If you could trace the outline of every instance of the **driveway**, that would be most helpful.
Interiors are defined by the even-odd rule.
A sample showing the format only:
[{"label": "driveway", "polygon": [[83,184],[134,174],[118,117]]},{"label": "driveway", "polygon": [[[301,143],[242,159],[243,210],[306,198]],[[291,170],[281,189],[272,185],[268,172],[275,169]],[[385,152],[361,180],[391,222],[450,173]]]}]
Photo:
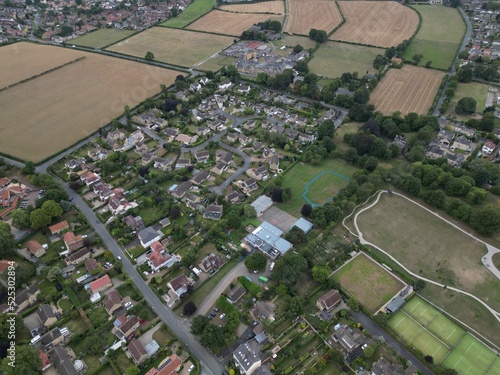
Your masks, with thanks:
[{"label": "driveway", "polygon": [[158,323],[156,326],[150,329],[139,337],[138,339],[143,346],[144,346],[150,343],[153,339],[153,334],[161,327],[161,323]]}]

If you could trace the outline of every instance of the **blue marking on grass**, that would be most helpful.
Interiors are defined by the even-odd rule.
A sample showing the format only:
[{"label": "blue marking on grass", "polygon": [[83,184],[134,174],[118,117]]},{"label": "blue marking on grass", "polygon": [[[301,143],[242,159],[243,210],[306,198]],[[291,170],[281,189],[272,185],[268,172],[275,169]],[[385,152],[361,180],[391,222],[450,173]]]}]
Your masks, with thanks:
[{"label": "blue marking on grass", "polygon": [[[349,178],[341,174],[331,171],[325,171],[320,173],[305,185],[305,190],[302,196],[312,207],[317,207],[325,205],[323,204],[318,204],[314,203],[308,199],[306,195],[309,191],[309,186],[317,180],[317,179],[326,174],[332,174],[337,176],[343,179],[348,183],[350,182]],[[332,197],[327,200],[327,202],[332,201],[334,197]]]}]

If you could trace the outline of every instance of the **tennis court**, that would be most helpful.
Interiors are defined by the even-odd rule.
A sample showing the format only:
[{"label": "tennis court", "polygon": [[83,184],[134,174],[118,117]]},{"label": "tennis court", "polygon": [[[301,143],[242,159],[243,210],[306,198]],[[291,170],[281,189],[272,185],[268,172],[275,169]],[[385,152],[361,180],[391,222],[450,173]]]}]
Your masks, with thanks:
[{"label": "tennis court", "polygon": [[454,347],[461,339],[465,335],[465,331],[435,308],[417,296],[414,296],[411,300],[406,303],[402,310],[450,347]]},{"label": "tennis court", "polygon": [[448,368],[455,369],[460,375],[496,375],[500,374],[500,359],[485,345],[468,333],[467,333],[456,347],[446,358],[443,363],[443,366]]},{"label": "tennis court", "polygon": [[435,364],[439,364],[449,352],[449,348],[440,340],[415,321],[403,311],[399,311],[389,320],[388,325],[405,341],[417,349],[425,355],[429,355],[432,356]]}]

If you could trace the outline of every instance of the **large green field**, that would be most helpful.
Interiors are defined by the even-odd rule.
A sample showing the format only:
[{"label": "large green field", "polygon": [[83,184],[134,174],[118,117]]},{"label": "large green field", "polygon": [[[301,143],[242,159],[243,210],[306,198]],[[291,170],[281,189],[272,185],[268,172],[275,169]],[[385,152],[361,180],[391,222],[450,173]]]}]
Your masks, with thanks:
[{"label": "large green field", "polygon": [[80,37],[73,39],[67,43],[85,47],[98,48],[103,48],[119,41],[126,38],[137,31],[131,30],[127,30],[113,29],[104,28],[91,32]]},{"label": "large green field", "polygon": [[374,313],[398,293],[405,285],[397,279],[388,271],[365,255],[360,254],[333,274],[333,279],[340,283],[345,290],[373,313]]},{"label": "large green field", "polygon": [[[305,191],[306,184],[323,172],[330,171],[340,174],[349,178],[357,171],[357,168],[350,165],[340,160],[325,160],[319,165],[314,166],[309,164],[297,163],[283,175],[283,187],[289,187],[292,192],[292,199],[287,203],[279,204],[279,207],[294,216],[299,216],[302,206],[308,202],[301,196]],[[318,183],[315,189],[321,190],[323,195],[333,197],[345,184],[345,180],[338,179],[339,186],[335,184],[327,186],[321,186],[328,180],[317,181]],[[315,196],[307,195],[310,200],[314,201]]]},{"label": "large green field", "polygon": [[347,72],[358,72],[361,77],[367,72],[375,74],[376,70],[373,66],[373,62],[376,56],[384,54],[384,50],[379,48],[354,45],[336,42],[327,42],[322,44],[314,53],[312,59],[309,63],[309,67],[312,72],[319,75],[332,78],[336,78]]},{"label": "large green field", "polygon": [[455,92],[455,94],[451,101],[447,111],[445,114],[448,116],[457,116],[457,120],[467,120],[471,118],[470,116],[461,116],[456,114],[455,108],[459,100],[465,97],[472,97],[477,100],[477,104],[476,113],[482,113],[485,108],[486,98],[488,91],[489,85],[475,82],[471,82],[469,83],[459,83]]},{"label": "large green field", "polygon": [[185,27],[206,13],[208,13],[216,3],[215,0],[194,0],[189,6],[176,17],[167,20],[160,25],[165,26],[176,28],[183,28]]},{"label": "large green field", "polygon": [[200,64],[195,66],[197,69],[207,71],[217,72],[227,65],[234,65],[234,63],[236,59],[232,57],[228,56],[221,55],[217,55],[209,59],[204,61]]},{"label": "large green field", "polygon": [[428,61],[432,61],[432,67],[447,70],[451,65],[459,47],[461,41],[466,29],[465,24],[457,9],[440,5],[412,5],[412,7],[420,13],[422,21],[420,28],[417,34],[411,42],[404,56],[406,60],[411,60],[414,55],[419,54],[423,56],[419,65],[425,65]]}]

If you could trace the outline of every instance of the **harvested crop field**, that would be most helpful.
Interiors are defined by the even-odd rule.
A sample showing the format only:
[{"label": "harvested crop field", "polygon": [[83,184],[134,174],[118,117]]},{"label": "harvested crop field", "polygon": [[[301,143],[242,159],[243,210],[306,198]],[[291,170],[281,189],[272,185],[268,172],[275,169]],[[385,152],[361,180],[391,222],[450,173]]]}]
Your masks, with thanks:
[{"label": "harvested crop field", "polygon": [[224,5],[219,8],[222,10],[231,12],[244,13],[263,13],[284,14],[284,1],[265,1],[262,2],[246,4]]},{"label": "harvested crop field", "polygon": [[235,36],[239,36],[246,30],[256,23],[265,21],[271,19],[282,21],[283,17],[264,14],[250,14],[234,13],[214,10],[191,24],[186,28],[188,29],[202,31],[219,34]]},{"label": "harvested crop field", "polygon": [[[179,72],[95,54],[72,51],[75,57],[85,57],[73,63],[6,90],[0,92],[0,101],[3,109],[0,120],[0,150],[4,153],[26,160],[38,162],[71,145],[90,134],[122,113],[125,105],[132,107],[158,92],[161,84],[171,86]],[[61,47],[27,45],[44,48],[47,55],[54,56]],[[8,75],[17,73],[15,68],[8,71]],[[4,56],[3,49],[12,46],[0,47],[0,54]],[[1,70],[0,77],[6,74],[7,70]],[[60,63],[55,59],[54,66]]]},{"label": "harvested crop field", "polygon": [[0,48],[2,59],[0,59],[0,89],[40,74],[54,68],[68,63],[84,56],[84,53],[64,48],[51,47],[30,43],[22,42],[5,46]]},{"label": "harvested crop field", "polygon": [[111,29],[103,28],[89,33],[77,38],[73,39],[67,43],[81,46],[95,48],[103,48],[126,38],[131,35],[137,31],[131,30]]},{"label": "harvested crop field", "polygon": [[108,49],[112,51],[140,57],[144,57],[149,50],[154,54],[156,60],[170,63],[181,66],[189,67],[210,57],[233,43],[233,38],[224,36],[220,36],[203,33],[184,30],[160,27],[153,27],[126,40],[109,47]]},{"label": "harvested crop field", "polygon": [[417,13],[411,9],[393,1],[340,1],[339,4],[346,19],[346,23],[332,35],[330,39],[383,47],[388,47],[395,46],[405,40],[410,38],[416,31],[419,23],[419,18]]},{"label": "harvested crop field", "polygon": [[337,26],[341,23],[342,17],[336,3],[334,1],[322,0],[288,0],[288,18],[284,30],[290,33],[304,35],[308,35],[310,30],[313,28],[323,30],[328,34]]},{"label": "harvested crop field", "polygon": [[372,93],[370,102],[375,105],[376,110],[388,115],[396,111],[400,111],[403,114],[414,112],[421,114],[426,114],[432,103],[444,76],[444,73],[439,71],[406,65],[400,69],[390,69]]}]

